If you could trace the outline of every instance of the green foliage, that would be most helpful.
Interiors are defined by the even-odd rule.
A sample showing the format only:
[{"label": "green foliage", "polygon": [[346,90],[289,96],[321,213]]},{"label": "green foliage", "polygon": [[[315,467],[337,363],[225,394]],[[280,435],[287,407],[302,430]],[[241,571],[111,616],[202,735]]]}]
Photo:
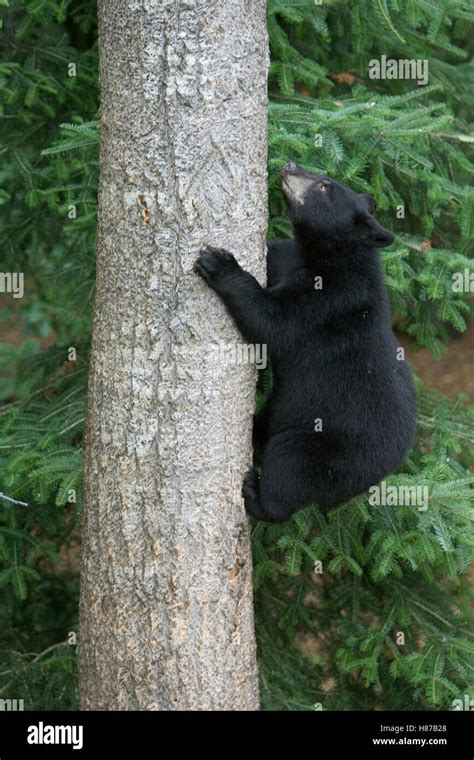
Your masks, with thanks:
[{"label": "green foliage", "polygon": [[[66,561],[77,554],[76,512],[81,498],[83,428],[88,345],[94,276],[96,192],[98,174],[96,117],[98,102],[95,4],[89,0],[12,0],[2,13],[0,81],[1,168],[0,173],[0,241],[3,270],[25,273],[25,298],[15,300],[2,295],[0,316],[10,330],[19,324],[25,338],[17,348],[7,342],[0,344],[0,399],[5,403],[0,414],[0,492],[29,506],[16,506],[0,498],[0,628],[0,697],[24,700],[25,709],[72,709],[77,706],[74,646],[65,643],[69,631],[77,631],[77,569],[65,569]],[[68,363],[68,347],[75,346],[78,360]],[[41,348],[44,338],[56,345],[46,350]]]},{"label": "green foliage", "polygon": [[[1,102],[0,237],[5,271],[25,272],[25,299],[0,299],[0,316],[10,329],[21,326],[22,340],[0,344],[0,492],[29,506],[25,507],[0,499],[0,698],[25,698],[25,708],[72,709],[77,705],[74,650],[65,640],[77,627],[77,513],[80,507],[86,376],[94,275],[96,192],[98,176],[97,51],[94,0],[12,0],[2,13],[0,81]],[[376,197],[380,221],[397,233],[396,245],[382,252],[396,326],[439,357],[453,329],[462,332],[471,313],[467,293],[452,291],[452,275],[472,267],[474,216],[472,113],[474,74],[471,27],[474,15],[468,2],[415,0],[330,0],[323,3],[269,0],[268,21],[271,52],[269,130],[270,236],[289,234],[276,170],[290,158],[310,169],[324,171]],[[304,510],[283,526],[254,525],[255,594],[263,705],[267,709],[449,709],[453,700],[469,693],[473,659],[467,567],[472,553],[472,464],[474,411],[461,399],[454,403],[419,386],[419,439],[402,471],[387,479],[387,486],[428,488],[427,508],[374,506],[365,494],[325,516],[316,509]],[[373,80],[368,75],[369,60],[382,56],[429,61],[429,85],[423,88],[408,80]],[[269,370],[259,375],[258,406],[272,384]],[[75,347],[78,356],[71,362],[69,348]]]},{"label": "green foliage", "polygon": [[[266,527],[259,523],[254,529],[256,599],[258,618],[263,626],[260,658],[265,705],[280,709],[291,709],[294,698],[302,709],[313,709],[316,702],[326,709],[418,709],[449,708],[453,700],[470,691],[474,644],[468,606],[467,570],[473,549],[472,508],[474,476],[467,467],[474,449],[474,413],[466,420],[465,410],[447,402],[443,397],[423,394],[418,442],[403,472],[386,479],[387,486],[427,486],[427,505],[395,507],[371,504],[368,496],[361,496],[325,516],[311,508],[298,513],[288,525]],[[269,673],[275,669],[275,651],[268,652],[267,636],[269,641],[273,629],[273,646],[280,649],[288,683],[297,680],[297,694],[288,688],[276,698]],[[448,451],[458,451],[458,461],[449,456]],[[286,667],[287,652],[293,653]],[[315,661],[311,651],[319,653]]]},{"label": "green foliage", "polygon": [[[446,1],[436,4],[415,0],[402,5],[396,0],[363,0],[357,3],[335,2],[321,4],[270,2],[270,43],[273,61],[270,73],[270,237],[289,233],[276,170],[290,158],[313,171],[322,171],[376,197],[380,221],[398,234],[395,246],[381,252],[397,326],[439,357],[449,337],[449,326],[462,333],[471,310],[467,293],[452,292],[453,274],[472,268],[473,165],[472,95],[467,86],[473,75],[469,24],[474,16],[467,3]],[[253,535],[257,616],[263,704],[268,709],[450,709],[453,700],[470,692],[474,647],[467,571],[474,541],[472,528],[474,411],[460,400],[455,404],[419,388],[419,440],[401,472],[386,479],[387,486],[427,488],[427,508],[373,505],[365,494],[325,516],[311,507],[281,526],[256,525]],[[368,75],[369,60],[382,57],[429,59],[430,84],[424,88],[405,80],[371,80]]]},{"label": "green foliage", "polygon": [[[361,1],[353,9],[347,1],[317,6],[298,4],[297,19],[292,17],[293,4],[273,3],[270,7],[270,44],[274,59],[270,73],[270,179],[271,237],[288,234],[288,224],[278,183],[278,168],[290,157],[312,171],[323,171],[351,185],[356,191],[374,194],[382,222],[397,234],[396,245],[386,253],[388,282],[391,292],[392,306],[406,332],[439,357],[447,340],[446,324],[463,332],[469,312],[468,294],[452,291],[452,274],[468,268],[473,249],[474,192],[470,184],[474,168],[474,139],[464,111],[472,118],[473,96],[466,88],[466,78],[473,78],[474,63],[470,60],[460,67],[458,59],[468,59],[469,20],[474,21],[474,14],[467,3],[449,2],[434,5],[417,0],[401,10],[398,2]],[[369,62],[382,56],[429,61],[429,86],[417,88],[415,80],[369,79]],[[305,67],[318,60],[318,78],[291,76],[282,81],[280,62],[294,61],[297,68],[301,58]],[[463,47],[446,42],[449,30],[454,40],[462,40]],[[315,34],[315,25],[321,28],[321,35]],[[433,12],[438,23],[433,26]]]},{"label": "green foliage", "polygon": [[[96,129],[89,122],[96,117],[98,103],[95,4],[89,1],[37,0],[33,3],[20,0],[13,0],[7,9],[3,9],[4,21],[0,42],[3,62],[0,66],[0,120],[2,132],[0,183],[0,241],[3,270],[25,272],[25,290],[28,297],[15,302],[16,310],[21,312],[25,332],[31,330],[38,336],[48,336],[53,330],[60,342],[81,340],[89,335],[95,259],[95,218],[98,142]],[[60,139],[64,148],[78,147],[66,156],[55,153]],[[12,316],[12,306],[6,306],[4,316]]]},{"label": "green foliage", "polygon": [[[44,562],[41,566],[41,577],[30,587],[27,599],[20,601],[12,588],[2,588],[2,603],[0,607],[0,622],[2,633],[0,655],[1,699],[23,699],[25,709],[64,710],[77,709],[77,694],[74,643],[66,641],[70,631],[77,631],[77,600],[78,592],[77,573],[61,571],[60,575],[54,569],[51,560],[49,568]],[[54,539],[57,544],[64,543],[64,538],[59,536]]]}]

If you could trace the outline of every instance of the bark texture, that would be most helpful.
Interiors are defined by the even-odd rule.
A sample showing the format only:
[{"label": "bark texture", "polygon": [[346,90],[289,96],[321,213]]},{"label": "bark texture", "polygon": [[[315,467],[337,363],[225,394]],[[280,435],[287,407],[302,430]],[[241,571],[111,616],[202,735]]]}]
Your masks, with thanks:
[{"label": "bark texture", "polygon": [[268,58],[264,0],[99,0],[101,139],[97,278],[86,451],[79,655],[81,708],[86,709],[137,710],[218,709],[258,709],[257,673],[253,623],[249,530],[241,496],[242,477],[251,460],[251,426],[255,387],[255,370],[216,353],[216,344],[236,344],[241,340],[218,299],[191,270],[198,250],[208,243],[233,250],[241,264],[262,281],[266,223],[266,83]]}]

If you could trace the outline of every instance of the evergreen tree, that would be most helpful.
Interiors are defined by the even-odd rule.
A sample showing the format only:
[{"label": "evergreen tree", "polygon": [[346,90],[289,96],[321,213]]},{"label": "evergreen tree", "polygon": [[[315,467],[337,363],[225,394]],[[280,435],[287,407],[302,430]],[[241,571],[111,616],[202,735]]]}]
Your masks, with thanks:
[{"label": "evergreen tree", "polygon": [[[76,555],[76,521],[81,499],[83,421],[94,270],[95,198],[97,181],[98,107],[95,7],[92,0],[12,0],[2,11],[0,225],[3,271],[25,273],[25,298],[1,297],[2,320],[21,319],[25,340],[18,346],[1,343],[0,492],[28,507],[0,499],[1,608],[0,697],[24,695],[29,707],[68,709],[76,705],[74,650],[65,639],[77,626],[77,573],[63,561]],[[454,331],[463,332],[471,311],[466,277],[458,277],[473,272],[473,112],[472,7],[462,0],[376,0],[309,2],[270,0],[268,14],[271,53],[269,127],[270,238],[290,234],[278,181],[278,168],[290,159],[314,171],[323,171],[376,198],[380,222],[396,232],[396,244],[382,253],[396,327],[439,357]],[[268,709],[450,709],[454,700],[469,695],[474,651],[468,569],[473,543],[472,522],[474,411],[462,397],[453,403],[418,383],[420,413],[418,441],[402,470],[387,479],[386,486],[427,488],[427,506],[376,506],[366,493],[326,516],[310,507],[282,526],[254,525],[255,594],[263,705]],[[380,58],[428,61],[428,84],[420,86],[415,79],[373,79],[369,74],[371,62]],[[269,370],[259,375],[258,405],[272,382]]]}]

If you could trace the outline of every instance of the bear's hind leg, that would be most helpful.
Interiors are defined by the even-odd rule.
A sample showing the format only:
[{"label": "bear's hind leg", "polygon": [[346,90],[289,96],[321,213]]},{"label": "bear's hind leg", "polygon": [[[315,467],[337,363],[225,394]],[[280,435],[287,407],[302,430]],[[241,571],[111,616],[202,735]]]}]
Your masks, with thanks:
[{"label": "bear's hind leg", "polygon": [[244,478],[243,492],[247,511],[258,519],[270,522],[283,522],[298,510],[309,505],[318,505],[324,512],[342,504],[355,495],[365,490],[373,483],[355,452],[334,439],[328,437],[318,438],[318,434],[298,432],[285,432],[272,437],[265,446],[260,477],[254,468]]},{"label": "bear's hind leg", "polygon": [[270,439],[265,446],[260,477],[254,468],[245,475],[243,486],[243,493],[247,512],[257,519],[269,522],[281,522],[290,518],[292,514],[300,508],[316,502],[318,493],[318,453],[313,436],[310,442],[312,446],[305,444],[305,434],[283,433]]},{"label": "bear's hind leg", "polygon": [[244,477],[242,489],[242,494],[244,498],[245,506],[247,513],[259,520],[269,522],[275,522],[275,519],[268,513],[263,510],[260,503],[259,486],[259,477],[257,469],[253,468],[248,471]]}]

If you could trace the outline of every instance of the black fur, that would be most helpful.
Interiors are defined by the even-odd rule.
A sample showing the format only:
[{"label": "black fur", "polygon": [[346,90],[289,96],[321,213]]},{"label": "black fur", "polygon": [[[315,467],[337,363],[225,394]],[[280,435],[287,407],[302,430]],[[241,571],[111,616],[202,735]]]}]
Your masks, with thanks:
[{"label": "black fur", "polygon": [[323,174],[314,175],[290,164],[282,169],[282,187],[296,234],[294,240],[268,242],[268,286],[264,289],[253,276],[243,271],[231,253],[210,247],[200,252],[194,269],[222,299],[247,343],[266,343],[272,364],[273,384],[271,395],[254,424],[255,451],[260,452],[261,473],[253,469],[244,478],[243,491],[247,511],[260,520],[285,521],[299,508],[314,503],[325,509],[333,508],[369,488],[400,465],[414,440],[416,408],[414,387],[409,366],[397,357],[398,344],[392,332],[388,297],[377,248],[392,244],[393,235],[374,219],[375,201],[369,196],[357,193]]}]

